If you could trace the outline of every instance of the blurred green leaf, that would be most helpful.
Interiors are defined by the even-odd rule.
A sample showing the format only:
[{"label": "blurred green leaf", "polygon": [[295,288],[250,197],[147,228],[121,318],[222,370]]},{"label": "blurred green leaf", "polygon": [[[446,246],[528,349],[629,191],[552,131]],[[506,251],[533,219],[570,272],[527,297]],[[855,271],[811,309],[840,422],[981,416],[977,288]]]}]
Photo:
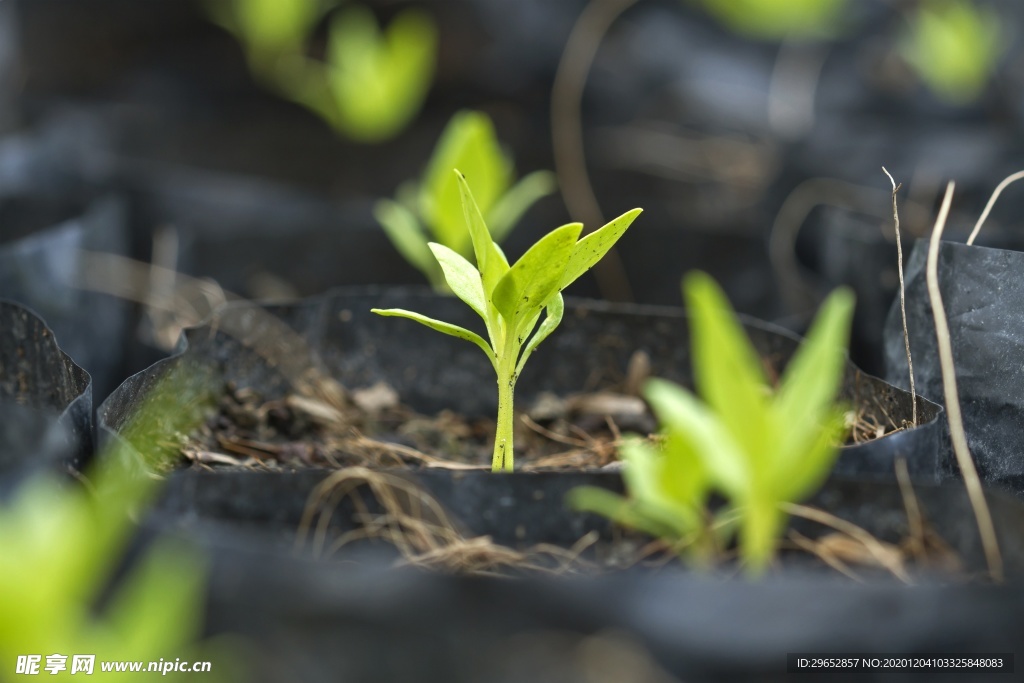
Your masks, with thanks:
[{"label": "blurred green leaf", "polygon": [[370,309],[373,313],[387,317],[400,317],[409,319],[442,333],[469,341],[481,348],[493,364],[494,360],[494,354],[486,342],[478,335],[459,326],[431,318],[418,313],[401,309]]},{"label": "blurred green leaf", "polygon": [[428,276],[432,285],[436,288],[443,284],[443,276],[430,249],[428,236],[414,214],[405,205],[385,198],[377,202],[374,208],[374,217],[383,228],[390,241],[399,253],[413,266]]},{"label": "blurred green leaf", "polygon": [[364,142],[378,142],[392,138],[406,126],[421,108],[433,78],[437,47],[437,28],[429,16],[413,8],[400,13],[382,33],[372,12],[362,6],[350,6],[339,12],[331,24],[327,76],[338,111],[334,125],[351,139]]},{"label": "blurred green leaf", "polygon": [[962,105],[975,100],[986,86],[1007,44],[998,15],[993,9],[978,6],[968,0],[931,0],[920,5],[913,17],[909,33],[902,41],[901,52],[905,59],[934,93],[951,104]]}]

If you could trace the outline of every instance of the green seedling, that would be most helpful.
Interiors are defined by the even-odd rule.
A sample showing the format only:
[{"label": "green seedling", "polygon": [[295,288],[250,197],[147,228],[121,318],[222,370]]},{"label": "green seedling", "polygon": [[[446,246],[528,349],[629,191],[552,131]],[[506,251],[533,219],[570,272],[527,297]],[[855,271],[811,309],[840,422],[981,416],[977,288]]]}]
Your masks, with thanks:
[{"label": "green seedling", "polygon": [[374,143],[390,139],[403,130],[422,107],[434,75],[438,40],[436,26],[429,16],[417,9],[408,9],[398,14],[386,29],[382,30],[372,12],[365,7],[353,5],[338,11],[330,22],[324,62],[306,55],[313,30],[338,0],[213,0],[207,5],[213,19],[233,32],[244,46],[253,70],[263,82],[290,99],[314,111],[342,135],[359,142]]},{"label": "green seedling", "polygon": [[[123,459],[110,452],[90,472],[88,488],[43,477],[28,481],[0,509],[0,668],[3,681],[16,672],[41,674],[48,680],[124,680],[124,672],[102,671],[102,662],[144,662],[143,669],[162,659],[161,674],[168,680],[192,680],[191,674],[173,670],[176,662],[210,662],[211,667],[202,677],[216,682],[237,674],[223,645],[199,644],[202,628],[204,561],[190,546],[168,540],[157,541],[126,577],[119,579],[117,591],[99,605],[133,531],[132,519],[154,498],[159,480],[132,471]],[[177,400],[177,392],[162,392],[149,403],[169,413],[141,412],[129,430],[134,436],[157,435],[164,442],[171,436],[159,426],[189,414]],[[92,669],[74,670],[87,662],[75,660],[75,655],[93,655]]]},{"label": "green seedling", "polygon": [[411,319],[440,332],[472,342],[485,353],[497,375],[498,411],[492,466],[493,471],[512,471],[514,464],[514,422],[513,401],[515,384],[531,354],[554,330],[562,319],[564,304],[561,292],[599,261],[627,230],[642,209],[633,209],[581,239],[582,223],[571,223],[555,229],[542,238],[511,266],[489,232],[482,213],[463,175],[455,170],[465,221],[468,226],[477,266],[447,246],[430,242],[429,248],[436,259],[452,292],[468,305],[484,322],[488,340],[467,329],[402,309],[373,309],[374,313]]},{"label": "green seedling", "polygon": [[705,10],[735,32],[759,39],[774,40],[809,38],[826,38],[832,36],[835,32],[846,4],[846,0],[700,0]]},{"label": "green seedling", "polygon": [[807,337],[787,367],[776,389],[769,383],[760,358],[718,286],[703,272],[686,277],[684,295],[690,312],[694,379],[699,396],[664,380],[651,380],[644,391],[662,426],[666,440],[660,451],[634,443],[624,449],[624,479],[631,498],[623,500],[607,492],[595,493],[584,488],[570,502],[675,542],[689,538],[705,538],[702,511],[710,490],[725,495],[729,504],[725,516],[736,519],[741,556],[752,574],[760,573],[772,559],[787,518],[781,505],[803,499],[819,488],[833,466],[844,427],[843,413],[836,400],[844,374],[845,356],[854,302],[851,292],[839,289],[828,298]]},{"label": "green seedling", "polygon": [[336,128],[351,139],[363,142],[377,142],[389,139],[404,129],[421,108],[433,79],[438,41],[436,26],[429,16],[417,9],[408,9],[398,14],[386,29],[382,30],[371,12],[364,7],[354,6],[342,10],[331,23],[326,68],[326,79],[334,105],[334,116],[329,119]]},{"label": "green seedling", "polygon": [[979,96],[989,79],[1006,46],[998,15],[993,10],[978,7],[968,0],[934,0],[921,6],[913,17],[910,29],[901,46],[901,52],[905,60],[936,95],[954,105],[968,104]]},{"label": "green seedling", "polygon": [[436,241],[467,259],[473,255],[473,244],[464,222],[459,184],[450,169],[459,168],[469,180],[473,195],[490,231],[492,240],[500,244],[529,207],[555,189],[554,175],[547,171],[532,172],[516,183],[513,160],[502,151],[490,118],[481,112],[463,111],[454,115],[444,131],[434,151],[423,178],[419,184],[407,184],[398,190],[398,201],[380,200],[375,209],[375,216],[396,248],[406,260],[425,275],[436,290],[443,291],[447,289],[444,275],[428,244]]}]

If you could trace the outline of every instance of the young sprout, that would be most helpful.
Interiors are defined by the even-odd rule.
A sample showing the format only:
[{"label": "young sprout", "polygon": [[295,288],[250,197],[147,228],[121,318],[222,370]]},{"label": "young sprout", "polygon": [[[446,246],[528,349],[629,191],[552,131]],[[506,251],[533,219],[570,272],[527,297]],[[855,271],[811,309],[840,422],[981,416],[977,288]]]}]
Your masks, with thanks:
[{"label": "young sprout", "polygon": [[464,328],[402,309],[372,309],[376,314],[409,318],[438,331],[476,344],[488,357],[497,375],[498,395],[498,414],[492,464],[492,471],[512,471],[514,463],[513,419],[513,400],[515,384],[527,360],[540,343],[550,335],[561,321],[564,308],[561,292],[599,261],[624,233],[642,209],[633,209],[581,239],[582,224],[573,223],[557,228],[543,237],[511,266],[492,238],[480,209],[463,175],[455,170],[465,221],[468,226],[477,266],[447,246],[430,242],[429,248],[436,259],[451,290],[484,320],[488,340]]},{"label": "young sprout", "polygon": [[639,444],[624,448],[624,478],[630,498],[626,501],[606,491],[578,490],[569,502],[677,543],[686,539],[700,539],[704,533],[701,513],[709,491],[715,490],[727,497],[730,513],[737,518],[741,556],[752,574],[760,573],[772,559],[786,520],[781,504],[801,500],[819,488],[833,466],[844,425],[843,412],[835,401],[844,375],[845,358],[854,300],[849,290],[837,290],[827,299],[805,340],[789,364],[777,389],[769,384],[761,360],[720,289],[708,275],[694,272],[685,279],[684,295],[690,313],[694,379],[700,399],[690,391],[661,379],[650,381],[644,391],[667,436],[660,453]]},{"label": "young sprout", "polygon": [[442,244],[466,259],[473,255],[473,243],[465,228],[459,184],[450,169],[459,168],[469,180],[472,191],[494,242],[501,243],[526,210],[538,200],[555,189],[554,175],[547,171],[532,172],[516,183],[513,161],[502,150],[490,118],[481,112],[462,111],[455,114],[445,129],[434,151],[420,185],[408,183],[399,188],[397,201],[381,199],[375,209],[375,216],[396,248],[410,264],[423,272],[436,290],[442,291],[447,288],[444,275],[428,244],[432,241]]},{"label": "young sprout", "polygon": [[912,21],[909,34],[902,43],[901,52],[908,63],[935,94],[953,105],[966,104],[976,99],[986,84],[1006,45],[999,18],[993,10],[975,6],[970,0],[936,0],[918,8]]},{"label": "young sprout", "polygon": [[433,78],[437,48],[437,28],[429,16],[415,9],[408,9],[398,14],[383,32],[380,28],[374,15],[365,7],[353,6],[341,11],[331,24],[326,76],[335,107],[335,116],[329,119],[336,128],[353,140],[365,142],[377,142],[390,139],[406,127],[422,106]]},{"label": "young sprout", "polygon": [[317,24],[337,0],[209,0],[208,9],[213,19],[233,32],[244,46],[253,70],[259,78],[285,96],[313,110],[340,133],[355,141],[373,143],[390,139],[403,130],[421,108],[433,78],[437,48],[437,30],[433,20],[417,9],[403,10],[383,32],[373,14],[365,7],[353,6],[343,9],[331,20],[324,63],[306,56],[309,39]]}]

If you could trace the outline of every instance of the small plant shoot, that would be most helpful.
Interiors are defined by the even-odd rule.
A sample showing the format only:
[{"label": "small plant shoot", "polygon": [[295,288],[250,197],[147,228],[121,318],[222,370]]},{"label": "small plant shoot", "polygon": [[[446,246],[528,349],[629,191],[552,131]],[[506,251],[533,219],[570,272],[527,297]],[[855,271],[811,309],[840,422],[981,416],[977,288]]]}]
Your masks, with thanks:
[{"label": "small plant shoot", "polygon": [[420,109],[433,79],[438,42],[436,26],[431,18],[415,8],[402,11],[383,30],[370,10],[357,4],[339,9],[330,20],[324,62],[307,56],[308,43],[316,27],[337,2],[333,0],[211,0],[206,4],[212,19],[232,32],[244,46],[253,71],[265,84],[315,112],[341,134],[357,142],[374,143],[391,139],[405,128]]},{"label": "small plant shoot", "polygon": [[455,171],[465,221],[468,227],[477,266],[450,248],[437,242],[428,245],[453,293],[483,319],[488,340],[469,330],[404,309],[373,309],[374,313],[411,319],[438,331],[476,344],[488,357],[497,376],[498,394],[498,412],[492,464],[492,471],[512,471],[514,464],[514,422],[513,401],[515,384],[531,354],[554,330],[562,319],[564,304],[561,292],[599,261],[627,230],[642,209],[633,209],[581,239],[582,223],[571,223],[555,229],[540,239],[516,262],[510,265],[489,231],[483,215],[465,178],[459,171]]},{"label": "small plant shoot", "polygon": [[729,504],[725,517],[737,520],[740,554],[751,574],[760,574],[772,559],[787,519],[781,506],[805,498],[819,488],[833,466],[844,427],[843,412],[836,400],[842,381],[854,300],[851,292],[839,289],[827,299],[805,340],[789,364],[776,389],[768,381],[760,358],[720,289],[707,274],[693,273],[685,279],[684,295],[690,315],[694,381],[698,395],[664,380],[650,380],[644,393],[661,424],[665,439],[660,451],[634,441],[623,448],[624,478],[630,498],[624,499],[606,491],[578,489],[569,500],[576,507],[597,512],[677,544],[706,537],[703,511],[709,492],[723,493]]},{"label": "small plant shoot", "polygon": [[992,9],[978,7],[968,0],[935,0],[918,8],[911,20],[911,27],[901,46],[902,55],[928,87],[940,98],[953,105],[964,105],[976,100],[986,85],[1007,44],[997,15]]},{"label": "small plant shoot", "polygon": [[434,242],[441,244],[467,259],[473,257],[473,244],[465,226],[459,185],[451,170],[456,167],[464,173],[494,242],[500,244],[525,212],[539,199],[555,190],[554,174],[547,171],[535,171],[516,182],[513,160],[502,150],[490,118],[481,112],[461,111],[454,115],[442,134],[420,184],[408,183],[399,188],[397,200],[380,200],[375,209],[375,216],[396,248],[409,263],[425,274],[436,291],[448,290],[444,273],[428,244]]}]

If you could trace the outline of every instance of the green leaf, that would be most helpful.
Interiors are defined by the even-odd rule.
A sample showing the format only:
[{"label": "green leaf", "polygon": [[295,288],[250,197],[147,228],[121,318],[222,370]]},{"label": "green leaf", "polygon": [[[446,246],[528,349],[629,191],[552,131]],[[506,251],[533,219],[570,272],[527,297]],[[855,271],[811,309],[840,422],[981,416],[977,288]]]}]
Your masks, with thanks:
[{"label": "green leaf", "polygon": [[462,217],[462,199],[457,177],[453,176],[452,169],[459,169],[466,179],[481,213],[490,223],[492,207],[507,191],[513,177],[513,166],[501,150],[492,122],[487,115],[476,111],[460,111],[454,115],[444,131],[432,156],[423,181],[421,196],[421,212],[437,240],[464,255],[472,248]]},{"label": "green leaf", "polygon": [[[234,16],[229,19],[228,13],[220,9],[214,10],[215,16],[239,34],[251,50],[264,51],[300,50],[325,9],[325,3],[318,0],[237,0],[234,4]],[[209,4],[228,5],[224,0],[213,0]]]},{"label": "green leaf", "polygon": [[838,456],[842,437],[845,430],[844,411],[833,408],[828,414],[818,420],[813,431],[805,433],[802,441],[791,446],[787,444],[780,447],[778,465],[770,482],[772,490],[779,501],[796,502],[808,496],[818,489],[830,474]]},{"label": "green leaf", "polygon": [[509,270],[509,265],[504,255],[494,242],[488,230],[482,215],[464,176],[456,169],[454,173],[457,179],[461,196],[464,217],[470,234],[478,269],[481,274],[485,294],[489,301],[496,285]]},{"label": "green leaf", "polygon": [[842,385],[846,363],[846,354],[855,301],[852,292],[841,288],[828,297],[802,344],[787,367],[772,405],[773,421],[780,425],[779,446],[775,467],[781,472],[803,468],[808,464],[796,460],[817,436],[824,421],[834,413],[836,398]]},{"label": "green leaf", "polygon": [[336,16],[332,23],[327,58],[329,69],[327,74],[337,107],[336,127],[353,139],[365,142],[378,142],[393,137],[409,122],[421,106],[433,76],[437,38],[436,26],[428,16],[414,9],[407,10],[397,15],[383,35],[373,14],[363,6],[350,6]]},{"label": "green leaf", "polygon": [[559,289],[563,290],[602,259],[642,211],[639,207],[620,216],[599,229],[587,235],[578,242],[567,266]]},{"label": "green leaf", "polygon": [[495,286],[492,295],[492,303],[509,324],[513,333],[517,333],[521,323],[529,319],[546,304],[551,297],[560,291],[560,284],[582,227],[578,222],[557,228],[540,239],[516,262]]},{"label": "green leaf", "polygon": [[670,395],[671,389],[661,391],[655,390],[647,393],[647,399],[662,428],[665,440],[662,450],[661,481],[666,494],[674,500],[696,509],[704,504],[710,489],[708,472],[689,433],[681,425],[681,420],[674,414],[674,403]]},{"label": "green leaf", "polygon": [[495,365],[495,354],[485,340],[478,335],[461,327],[445,322],[430,318],[421,314],[401,309],[371,309],[371,312],[388,317],[400,317],[410,319],[442,333],[472,342],[484,351],[491,363]]},{"label": "green leaf", "polygon": [[557,187],[555,174],[549,171],[536,171],[525,176],[502,196],[497,201],[486,213],[488,222],[493,239],[500,244],[528,209],[541,198],[554,192]]},{"label": "green leaf", "polygon": [[665,520],[663,514],[641,509],[637,502],[623,497],[608,490],[597,487],[584,486],[571,489],[566,496],[566,504],[574,510],[599,514],[621,525],[661,538],[671,538],[681,535],[676,524],[677,520],[672,518]]},{"label": "green leaf", "polygon": [[395,201],[385,199],[377,202],[374,208],[374,216],[395,248],[409,263],[422,272],[434,283],[439,265],[432,255],[425,232],[413,213]]},{"label": "green leaf", "polygon": [[715,485],[730,496],[742,499],[749,495],[754,482],[748,459],[741,446],[716,414],[703,405],[695,396],[681,387],[662,380],[651,380],[645,386],[644,395],[652,405],[658,405],[660,410],[666,417],[666,423],[670,430],[686,434]]},{"label": "green leaf", "polygon": [[692,272],[684,280],[684,294],[691,320],[693,366],[696,389],[744,452],[750,456],[750,466],[756,470],[764,467],[765,444],[772,441],[769,410],[770,392],[759,356],[733,312],[725,295],[711,277],[701,272]]},{"label": "green leaf", "polygon": [[561,322],[564,312],[564,300],[559,292],[549,302],[545,308],[545,318],[536,332],[529,340],[523,350],[516,369],[516,375],[519,376],[522,372],[526,362],[533,352],[557,327]]},{"label": "green leaf", "polygon": [[999,16],[992,8],[980,6],[966,0],[934,0],[918,7],[912,18],[910,34],[902,40],[901,51],[904,58],[936,95],[954,105],[964,105],[978,98],[987,83],[1007,45],[1006,35]]},{"label": "green leaf", "polygon": [[429,246],[442,270],[446,281],[453,292],[468,305],[487,323],[488,317],[487,304],[484,293],[480,274],[473,265],[454,251],[443,245],[431,242]]}]

